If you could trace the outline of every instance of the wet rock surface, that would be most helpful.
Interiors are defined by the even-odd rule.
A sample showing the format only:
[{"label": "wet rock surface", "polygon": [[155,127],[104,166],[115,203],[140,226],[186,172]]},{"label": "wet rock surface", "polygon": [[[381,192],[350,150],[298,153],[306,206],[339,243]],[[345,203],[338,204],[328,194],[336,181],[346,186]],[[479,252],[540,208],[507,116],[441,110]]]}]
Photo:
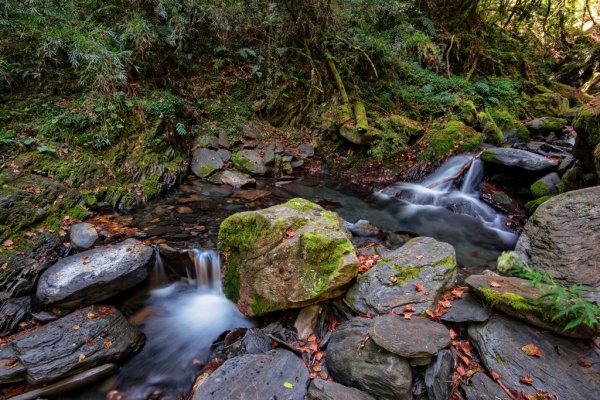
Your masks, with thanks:
[{"label": "wet rock surface", "polygon": [[[469,326],[469,336],[478,350],[486,368],[497,372],[503,381],[509,388],[529,394],[539,391],[548,392],[559,398],[579,400],[596,398],[600,390],[600,356],[592,342],[569,340],[546,332],[542,332],[537,328],[504,316],[494,316],[488,323]],[[520,348],[533,342],[541,351],[541,357],[529,356]],[[532,385],[521,383],[520,378],[526,375],[532,377]],[[588,367],[581,365],[582,361],[590,363]]]},{"label": "wet rock surface", "polygon": [[412,380],[412,371],[407,360],[380,347],[371,340],[366,339],[372,321],[364,318],[356,318],[342,324],[333,334],[327,348],[327,366],[336,382],[359,389],[378,399],[398,400],[411,398]]},{"label": "wet rock surface", "polygon": [[484,373],[480,372],[475,374],[469,381],[469,383],[461,385],[461,386],[465,393],[466,400],[510,400],[511,398],[504,392],[502,388]]},{"label": "wet rock surface", "polygon": [[464,293],[462,299],[458,299],[452,302],[452,306],[441,318],[442,321],[447,322],[459,323],[472,322],[483,322],[489,319],[491,313],[489,307],[474,295],[470,293]]},{"label": "wet rock surface", "polygon": [[[358,277],[357,281],[349,290],[344,298],[345,302],[358,313],[367,314],[385,314],[392,310],[402,312],[403,307],[409,304],[415,307],[417,313],[433,307],[442,290],[453,285],[456,273],[456,262],[454,249],[451,245],[425,237],[419,237],[411,240],[403,246],[391,252],[373,268]],[[416,284],[421,284],[425,287],[421,291],[416,290]]]},{"label": "wet rock surface", "polygon": [[545,171],[555,169],[558,167],[558,161],[549,159],[545,157],[523,150],[512,148],[498,148],[486,149],[480,156],[483,161],[487,163],[497,164],[503,166],[520,168],[529,171]]},{"label": "wet rock surface", "polygon": [[[8,368],[8,372],[13,374],[12,379],[24,379],[34,384],[54,381],[72,374],[103,364],[121,360],[131,353],[138,350],[144,341],[143,335],[129,323],[118,310],[110,306],[92,306],[74,312],[58,320],[30,332],[3,346],[0,351],[2,354],[12,353],[5,359],[12,360],[13,366]],[[7,369],[0,364],[0,381],[7,381]],[[15,376],[14,372],[15,366],[19,374]]]},{"label": "wet rock surface", "polygon": [[223,168],[224,164],[223,156],[228,160],[227,154],[221,154],[214,150],[206,148],[199,148],[194,150],[191,165],[191,169],[194,174],[200,177],[208,177],[213,173]]},{"label": "wet rock surface", "polygon": [[15,332],[19,328],[19,324],[31,318],[31,301],[30,297],[21,297],[3,300],[0,300],[0,337],[6,336]]},{"label": "wet rock surface", "polygon": [[[554,197],[540,205],[525,226],[522,236],[518,240],[515,251],[527,262],[550,273],[554,279],[568,284],[579,283],[595,287],[600,287],[600,279],[597,262],[600,258],[600,202],[600,186],[565,193]],[[598,291],[593,298],[600,299]]]},{"label": "wet rock surface", "polygon": [[406,319],[401,316],[387,314],[380,316],[374,318],[369,330],[369,335],[377,345],[395,354],[408,358],[420,358],[431,357],[450,344],[450,337],[448,329],[443,325],[422,317],[413,317],[410,319]]},{"label": "wet rock surface", "polygon": [[452,376],[454,372],[454,360],[450,350],[442,350],[437,355],[434,361],[427,368],[425,376],[425,382],[427,389],[427,393],[430,400],[445,400],[449,399],[450,395]]},{"label": "wet rock surface", "polygon": [[153,261],[153,249],[134,239],[129,239],[114,246],[107,246],[90,250],[62,259],[42,274],[36,292],[36,298],[46,306],[66,310],[103,300],[134,286],[142,281],[147,277]]},{"label": "wet rock surface", "polygon": [[246,398],[304,400],[309,382],[309,373],[302,360],[289,351],[279,349],[258,355],[245,355],[229,359],[203,382],[192,396],[192,400],[220,400],[228,398],[235,399],[241,399]]},{"label": "wet rock surface", "polygon": [[94,225],[87,223],[79,223],[73,225],[70,227],[69,238],[71,244],[75,249],[82,250],[86,250],[92,247],[99,237]]},{"label": "wet rock surface", "polygon": [[315,379],[310,384],[307,396],[307,400],[337,400],[341,399],[348,400],[375,400],[375,398],[357,389],[344,386],[338,383],[327,381],[320,379]]}]

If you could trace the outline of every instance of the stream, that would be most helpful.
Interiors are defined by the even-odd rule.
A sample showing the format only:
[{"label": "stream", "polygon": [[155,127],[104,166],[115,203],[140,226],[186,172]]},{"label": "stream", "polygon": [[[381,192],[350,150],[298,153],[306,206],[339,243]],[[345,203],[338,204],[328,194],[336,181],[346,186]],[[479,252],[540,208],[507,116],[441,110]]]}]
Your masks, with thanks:
[{"label": "stream", "polygon": [[[452,244],[456,249],[459,266],[472,273],[493,265],[501,251],[514,248],[518,234],[506,229],[506,218],[479,199],[478,188],[484,177],[483,163],[469,155],[461,155],[450,159],[420,184],[398,183],[371,194],[346,186],[326,177],[304,177],[291,181],[260,180],[252,191],[212,185],[198,180],[187,180],[178,191],[128,215],[115,216],[118,223],[140,229],[137,236],[160,242],[178,250],[192,262],[183,266],[168,265],[158,254],[154,272],[143,288],[116,300],[121,303],[119,308],[145,333],[147,340],[144,348],[121,368],[117,376],[91,386],[85,391],[88,398],[106,398],[106,394],[115,389],[133,399],[142,399],[153,394],[155,398],[175,398],[189,390],[195,376],[208,359],[212,343],[225,331],[238,327],[251,327],[256,323],[244,317],[222,294],[219,253],[215,252],[219,224],[227,216],[240,211],[259,209],[281,203],[293,197],[304,197],[340,214],[351,228],[357,220],[366,220],[382,232],[361,239],[395,246],[394,240],[406,240],[413,236],[428,236]],[[460,170],[467,170],[459,178],[453,179]]]}]

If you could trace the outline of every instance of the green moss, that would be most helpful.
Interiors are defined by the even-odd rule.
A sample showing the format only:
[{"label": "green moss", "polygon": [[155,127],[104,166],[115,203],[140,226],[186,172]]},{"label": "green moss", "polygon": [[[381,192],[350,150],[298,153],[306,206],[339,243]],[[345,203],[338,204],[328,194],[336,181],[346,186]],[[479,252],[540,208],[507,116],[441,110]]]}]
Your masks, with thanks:
[{"label": "green moss", "polygon": [[433,265],[433,267],[439,267],[452,268],[456,267],[456,259],[455,254],[450,254],[450,255],[442,259]]},{"label": "green moss", "polygon": [[244,157],[241,151],[237,151],[232,154],[231,160],[236,169],[240,170],[239,171],[251,174],[254,170],[254,166],[252,162],[248,159]]},{"label": "green moss", "polygon": [[525,203],[524,207],[525,209],[529,215],[533,214],[538,207],[552,197],[551,195],[546,195]]},{"label": "green moss", "polygon": [[519,123],[508,110],[504,109],[494,109],[489,113],[493,120],[501,131],[505,132],[515,128]]},{"label": "green moss", "polygon": [[466,100],[458,103],[457,108],[458,106],[458,114],[461,120],[466,124],[473,127],[477,125],[477,109],[474,104],[472,100]]},{"label": "green moss", "polygon": [[490,288],[480,287],[477,290],[491,306],[503,305],[515,310],[520,311],[536,312],[542,314],[545,312],[544,307],[536,300],[526,298],[518,294],[507,292],[503,292]]},{"label": "green moss", "polygon": [[256,256],[255,251],[265,242],[278,241],[284,237],[284,233],[276,230],[272,228],[269,219],[259,212],[247,212],[235,214],[227,218],[221,223],[218,236],[220,250],[233,249],[244,252],[251,257]]},{"label": "green moss", "polygon": [[260,296],[254,291],[250,304],[250,308],[252,315],[258,316],[266,314],[273,310],[273,305],[267,300]]},{"label": "green moss", "polygon": [[422,267],[409,264],[404,265],[398,264],[394,264],[392,267],[393,270],[396,271],[395,277],[397,278],[396,285],[402,285],[419,276],[422,270]]},{"label": "green moss", "polygon": [[314,210],[320,210],[321,207],[314,203],[302,198],[294,198],[283,204],[286,207],[292,209],[296,211],[304,212]]},{"label": "green moss", "polygon": [[492,195],[492,199],[496,202],[498,203],[507,205],[512,203],[512,200],[509,196],[502,192],[494,192]]},{"label": "green moss", "polygon": [[516,124],[515,129],[517,130],[517,134],[516,135],[518,139],[524,140],[528,140],[530,136],[530,132],[524,125],[519,123],[520,124]]},{"label": "green moss", "polygon": [[488,150],[486,150],[481,153],[480,158],[482,161],[489,162],[494,160],[496,156],[496,153],[492,151]]},{"label": "green moss", "polygon": [[532,184],[530,188],[532,194],[535,199],[545,196],[549,194],[549,188],[547,184],[541,180],[538,180]]},{"label": "green moss", "polygon": [[569,101],[558,93],[546,92],[534,96],[530,101],[530,110],[535,117],[546,116],[558,116],[566,114],[570,108]]},{"label": "green moss", "polygon": [[435,129],[429,132],[423,137],[423,141],[427,146],[425,150],[424,157],[432,161],[448,155],[456,150],[467,151],[481,146],[481,136],[472,128],[459,121],[449,121],[443,129]]},{"label": "green moss", "polygon": [[505,274],[509,274],[513,271],[517,271],[521,270],[525,264],[519,256],[513,251],[506,251],[499,256],[497,260],[497,268],[500,272]]},{"label": "green moss", "polygon": [[201,176],[209,176],[213,171],[214,173],[215,169],[211,164],[207,163],[205,163],[200,166],[195,173]]},{"label": "green moss", "polygon": [[82,205],[77,205],[67,211],[66,215],[69,215],[72,219],[81,220],[85,218],[87,214],[87,209]]},{"label": "green moss", "polygon": [[498,362],[502,364],[508,364],[508,361],[499,354],[496,353],[494,357],[494,359]]},{"label": "green moss", "polygon": [[565,193],[570,191],[579,189],[579,168],[573,168],[566,171],[561,178],[559,185],[559,193]]},{"label": "green moss", "polygon": [[396,131],[401,131],[406,133],[410,136],[418,136],[423,134],[425,130],[422,124],[418,122],[405,117],[400,115],[392,115],[387,118],[392,128]]},{"label": "green moss", "polygon": [[236,265],[230,268],[226,268],[225,273],[223,279],[223,291],[226,297],[236,304],[240,297],[240,277],[239,272]]},{"label": "green moss", "polygon": [[496,123],[492,117],[486,110],[477,114],[477,118],[479,123],[480,128],[486,141],[493,144],[500,145],[504,140],[503,131],[498,127]]}]

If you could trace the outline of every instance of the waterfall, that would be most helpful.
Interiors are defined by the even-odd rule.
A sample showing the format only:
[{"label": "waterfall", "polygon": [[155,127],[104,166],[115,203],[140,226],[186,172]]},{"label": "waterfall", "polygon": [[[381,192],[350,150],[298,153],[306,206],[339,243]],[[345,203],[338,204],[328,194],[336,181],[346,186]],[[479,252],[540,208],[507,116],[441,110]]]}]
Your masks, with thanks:
[{"label": "waterfall", "polygon": [[221,278],[221,265],[219,253],[217,251],[211,250],[192,249],[187,251],[194,264],[196,285],[200,289],[210,289],[220,294],[222,293]]},{"label": "waterfall", "polygon": [[167,275],[164,261],[158,249],[158,247],[154,247],[155,263],[154,268],[152,272],[151,279],[153,287],[161,287],[168,284],[168,279]]}]

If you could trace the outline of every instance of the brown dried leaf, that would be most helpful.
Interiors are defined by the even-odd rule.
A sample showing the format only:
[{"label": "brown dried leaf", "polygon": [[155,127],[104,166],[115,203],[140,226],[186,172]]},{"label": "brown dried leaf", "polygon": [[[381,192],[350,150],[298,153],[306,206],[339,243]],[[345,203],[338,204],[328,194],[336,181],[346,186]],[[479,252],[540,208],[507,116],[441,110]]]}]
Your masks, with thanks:
[{"label": "brown dried leaf", "polygon": [[420,283],[417,283],[415,286],[415,290],[418,292],[422,292],[424,289],[424,285]]},{"label": "brown dried leaf", "polygon": [[519,379],[521,383],[528,385],[532,385],[533,383],[533,379],[531,376],[527,375],[525,376],[521,376]]},{"label": "brown dried leaf", "polygon": [[490,282],[489,286],[495,288],[500,288],[501,286],[498,282],[494,281]]},{"label": "brown dried leaf", "polygon": [[522,351],[529,356],[541,357],[541,351],[538,346],[532,343],[526,345],[521,348]]}]

